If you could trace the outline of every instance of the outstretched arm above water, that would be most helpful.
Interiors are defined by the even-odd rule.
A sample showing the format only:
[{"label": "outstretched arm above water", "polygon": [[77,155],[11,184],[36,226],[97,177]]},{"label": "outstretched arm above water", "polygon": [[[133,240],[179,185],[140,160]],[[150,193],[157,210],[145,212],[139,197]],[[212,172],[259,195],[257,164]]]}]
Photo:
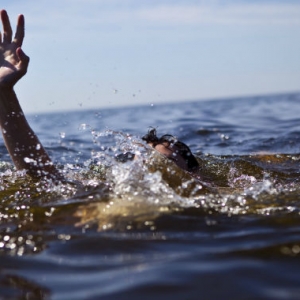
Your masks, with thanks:
[{"label": "outstretched arm above water", "polygon": [[24,115],[14,90],[14,85],[26,74],[29,62],[29,58],[21,49],[24,37],[24,16],[19,14],[16,31],[14,38],[12,36],[12,31],[8,15],[4,9],[0,11],[3,30],[0,34],[0,125],[4,140],[9,153],[17,169],[25,169],[30,176],[35,177],[59,177],[58,172],[52,163],[51,160],[37,137],[29,125]]}]

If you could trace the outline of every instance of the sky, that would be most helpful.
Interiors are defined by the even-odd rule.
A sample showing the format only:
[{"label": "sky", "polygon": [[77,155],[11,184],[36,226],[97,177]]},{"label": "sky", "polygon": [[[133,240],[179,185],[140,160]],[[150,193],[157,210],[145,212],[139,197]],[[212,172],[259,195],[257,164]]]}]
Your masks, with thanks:
[{"label": "sky", "polygon": [[202,100],[293,92],[300,92],[300,0],[273,1],[269,0],[227,0],[198,1],[194,0],[26,0],[9,0],[2,8],[8,11],[13,28],[15,28],[16,16],[21,13],[25,15],[26,33],[23,49],[31,58],[27,75],[15,87],[25,113],[31,113],[115,107],[131,105],[150,105],[177,101]]}]

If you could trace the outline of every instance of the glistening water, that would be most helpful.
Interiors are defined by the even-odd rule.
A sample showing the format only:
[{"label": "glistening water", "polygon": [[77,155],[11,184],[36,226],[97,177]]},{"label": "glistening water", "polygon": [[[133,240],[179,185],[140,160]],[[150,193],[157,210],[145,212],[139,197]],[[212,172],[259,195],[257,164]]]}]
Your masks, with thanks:
[{"label": "glistening water", "polygon": [[[30,116],[29,121],[55,162],[70,182],[57,185],[50,182],[30,180],[22,171],[15,171],[2,140],[0,140],[0,299],[300,299],[300,150],[300,94],[279,95],[195,102],[49,114]],[[168,133],[176,136],[191,147],[201,166],[197,176],[192,176],[145,145],[141,139],[151,126],[156,128],[159,135]],[[138,159],[123,163],[116,160],[114,156],[128,151],[137,154]]]}]

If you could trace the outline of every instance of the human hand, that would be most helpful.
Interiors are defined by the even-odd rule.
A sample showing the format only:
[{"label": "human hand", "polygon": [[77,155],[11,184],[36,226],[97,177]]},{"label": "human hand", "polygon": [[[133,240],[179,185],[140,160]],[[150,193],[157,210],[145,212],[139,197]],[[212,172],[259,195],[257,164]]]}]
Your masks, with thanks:
[{"label": "human hand", "polygon": [[0,30],[0,88],[12,88],[19,79],[26,74],[29,62],[29,57],[22,51],[21,47],[23,42],[25,29],[24,16],[19,14],[17,21],[17,26],[15,35],[13,40],[12,37],[12,31],[10,23],[9,18],[5,10],[1,10],[0,13],[3,29],[2,33]]}]

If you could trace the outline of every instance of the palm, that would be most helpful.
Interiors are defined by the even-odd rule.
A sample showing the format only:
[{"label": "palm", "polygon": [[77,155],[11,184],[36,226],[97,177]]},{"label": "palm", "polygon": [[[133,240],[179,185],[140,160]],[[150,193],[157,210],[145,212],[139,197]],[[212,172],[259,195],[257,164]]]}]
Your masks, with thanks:
[{"label": "palm", "polygon": [[18,69],[18,59],[16,55],[16,51],[15,46],[14,48],[12,44],[8,45],[0,46],[0,82],[4,80],[6,80],[14,75]]}]

